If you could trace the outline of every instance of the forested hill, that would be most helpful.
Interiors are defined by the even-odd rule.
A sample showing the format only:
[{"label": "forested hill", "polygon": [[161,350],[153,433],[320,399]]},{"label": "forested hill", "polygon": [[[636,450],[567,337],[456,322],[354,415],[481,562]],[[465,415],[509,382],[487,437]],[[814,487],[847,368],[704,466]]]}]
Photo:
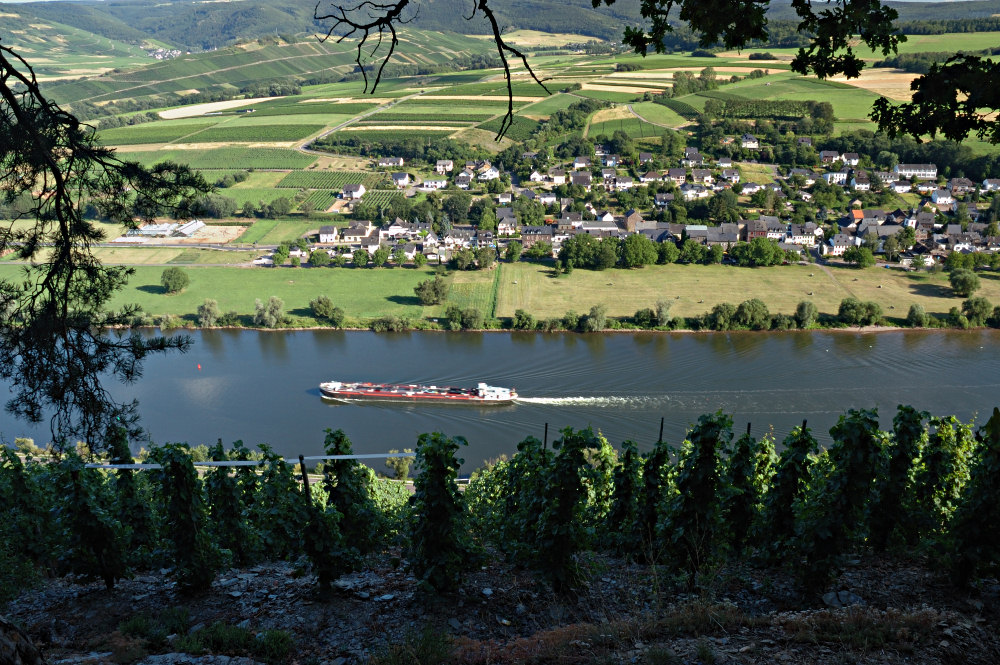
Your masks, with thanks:
[{"label": "forested hill", "polygon": [[[179,48],[196,50],[213,48],[265,35],[305,33],[323,31],[329,22],[312,20],[316,0],[239,0],[235,2],[208,3],[182,0],[152,4],[144,0],[128,0],[114,3],[68,2],[46,2],[3,5],[5,11],[49,21],[56,21],[110,38],[136,42],[146,39],[154,39]],[[624,25],[638,20],[637,3],[622,3],[622,7],[593,9],[589,0],[503,0],[494,8],[501,26],[586,35],[606,39],[620,38]],[[472,4],[469,0],[419,0],[413,5],[420,10],[413,27],[470,34],[489,33],[489,24],[480,14],[468,21],[463,18],[471,12]],[[325,2],[320,9],[331,6]]]},{"label": "forested hill", "polygon": [[[134,43],[152,39],[172,47],[190,50],[211,49],[267,35],[292,35],[324,31],[329,22],[312,20],[316,0],[238,0],[231,2],[199,2],[195,0],[175,0],[153,4],[145,0],[127,0],[111,3],[84,0],[79,2],[40,2],[2,5],[5,13],[15,13],[23,19],[56,22],[111,39]],[[625,26],[639,22],[638,2],[618,2],[613,7],[592,8],[590,0],[497,0],[493,8],[502,27],[580,34],[605,39],[619,39]],[[420,11],[413,27],[431,30],[444,30],[467,34],[486,34],[490,26],[481,15],[465,20],[472,7],[471,0],[414,0],[412,5]],[[956,2],[888,2],[900,12],[900,21],[939,21],[989,17],[1000,13],[1000,0],[965,0]],[[796,19],[789,0],[773,0],[770,15],[773,21],[792,21]],[[321,10],[332,6],[327,0],[321,4]]]}]

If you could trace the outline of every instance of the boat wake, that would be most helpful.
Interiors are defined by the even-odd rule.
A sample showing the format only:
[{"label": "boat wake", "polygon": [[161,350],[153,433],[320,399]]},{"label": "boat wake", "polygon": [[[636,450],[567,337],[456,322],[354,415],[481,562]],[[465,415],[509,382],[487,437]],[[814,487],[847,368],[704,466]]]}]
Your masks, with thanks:
[{"label": "boat wake", "polygon": [[597,396],[593,397],[583,396],[568,396],[566,397],[518,397],[514,402],[519,403],[559,406],[581,406],[615,408],[641,408],[655,406],[667,403],[670,399],[666,396]]}]

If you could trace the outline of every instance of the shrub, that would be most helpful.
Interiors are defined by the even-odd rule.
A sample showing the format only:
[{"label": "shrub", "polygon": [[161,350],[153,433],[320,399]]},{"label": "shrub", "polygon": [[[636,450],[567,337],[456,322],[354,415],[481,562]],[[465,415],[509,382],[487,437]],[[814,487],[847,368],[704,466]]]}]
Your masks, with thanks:
[{"label": "shrub", "polygon": [[200,327],[212,327],[216,325],[221,315],[217,301],[213,299],[206,299],[203,304],[198,306],[197,311],[198,322]]},{"label": "shrub", "polygon": [[796,324],[800,329],[806,329],[812,326],[816,321],[818,317],[818,308],[810,301],[802,301],[797,305],[794,317]]},{"label": "shrub", "polygon": [[906,321],[909,326],[914,328],[921,327],[927,327],[929,322],[929,318],[923,306],[919,304],[915,303],[910,306]]},{"label": "shrub", "polygon": [[259,327],[276,328],[284,324],[286,319],[283,309],[284,305],[283,301],[279,298],[275,296],[271,296],[265,305],[260,299],[255,299],[255,311],[253,317],[253,324]]},{"label": "shrub", "polygon": [[468,561],[471,550],[467,541],[466,514],[463,498],[456,483],[459,467],[465,461],[455,456],[461,446],[468,445],[463,437],[451,438],[436,432],[431,434],[423,434],[418,438],[416,463],[420,471],[414,482],[414,493],[411,499],[411,526],[408,556],[412,572],[418,581],[437,591],[456,589],[464,570],[468,568]]},{"label": "shrub", "polygon": [[372,331],[377,332],[401,332],[409,330],[411,326],[409,320],[403,317],[399,317],[394,315],[386,315],[372,320],[369,326]]},{"label": "shrub", "polygon": [[439,304],[445,301],[449,295],[450,286],[446,280],[439,276],[420,282],[413,290],[423,305],[430,305]]}]

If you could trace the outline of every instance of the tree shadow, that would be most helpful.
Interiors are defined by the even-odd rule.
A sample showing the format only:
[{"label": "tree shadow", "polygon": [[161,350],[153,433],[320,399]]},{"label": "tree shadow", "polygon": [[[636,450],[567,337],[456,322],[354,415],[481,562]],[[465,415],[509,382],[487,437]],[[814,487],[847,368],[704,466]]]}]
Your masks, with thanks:
[{"label": "tree shadow", "polygon": [[137,287],[137,290],[141,291],[145,293],[158,294],[167,294],[168,292],[166,288],[160,285],[143,285]]},{"label": "tree shadow", "polygon": [[387,296],[387,300],[396,304],[412,306],[421,306],[422,304],[419,298],[415,296],[391,295],[393,296]]},{"label": "tree shadow", "polygon": [[309,307],[299,307],[287,311],[287,314],[291,316],[302,317],[312,317],[313,315],[312,309]]},{"label": "tree shadow", "polygon": [[934,283],[925,283],[911,283],[909,286],[911,292],[915,295],[927,297],[949,298],[955,295],[950,286]]}]

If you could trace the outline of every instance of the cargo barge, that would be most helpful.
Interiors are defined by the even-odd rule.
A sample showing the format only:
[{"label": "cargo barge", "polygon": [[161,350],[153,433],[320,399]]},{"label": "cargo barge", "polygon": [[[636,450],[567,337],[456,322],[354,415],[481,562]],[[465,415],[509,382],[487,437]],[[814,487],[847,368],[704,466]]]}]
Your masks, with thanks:
[{"label": "cargo barge", "polygon": [[491,386],[481,382],[472,388],[428,385],[330,381],[319,384],[322,398],[339,401],[370,401],[429,402],[501,405],[513,402],[517,397],[516,389]]}]

